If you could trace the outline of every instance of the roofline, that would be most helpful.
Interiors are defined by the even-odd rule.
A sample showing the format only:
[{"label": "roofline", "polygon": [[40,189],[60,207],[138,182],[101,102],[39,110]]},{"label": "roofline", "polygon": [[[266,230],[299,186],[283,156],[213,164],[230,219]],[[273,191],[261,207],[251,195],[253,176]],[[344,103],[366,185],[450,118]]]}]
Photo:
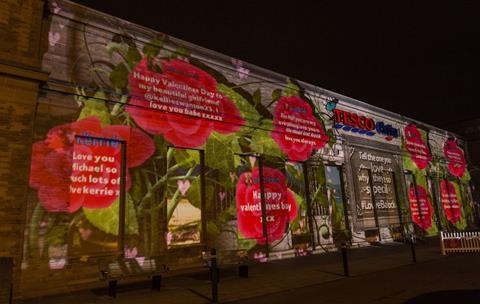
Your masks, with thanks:
[{"label": "roofline", "polygon": [[[67,0],[59,0],[79,12],[86,13],[88,17],[61,11],[58,15],[84,23],[96,22],[97,26],[106,30],[108,29],[102,26],[106,17],[114,20],[119,23],[122,27],[134,32],[138,35],[144,35],[136,38],[146,43],[152,35],[163,36],[168,37],[170,41],[174,42],[194,51],[193,56],[211,64],[217,65],[227,69],[233,70],[231,62],[232,57],[183,40],[164,33],[123,19]],[[241,60],[245,65],[256,78],[267,80],[283,87],[288,79],[294,79],[306,90],[315,93],[324,94],[348,103],[353,106],[363,107],[376,115],[384,116],[390,119],[395,120],[402,124],[414,123],[424,128],[442,135],[446,134],[465,141],[463,137],[457,134],[417,120],[367,103],[359,100],[288,76]],[[108,31],[113,31],[109,27]]]}]

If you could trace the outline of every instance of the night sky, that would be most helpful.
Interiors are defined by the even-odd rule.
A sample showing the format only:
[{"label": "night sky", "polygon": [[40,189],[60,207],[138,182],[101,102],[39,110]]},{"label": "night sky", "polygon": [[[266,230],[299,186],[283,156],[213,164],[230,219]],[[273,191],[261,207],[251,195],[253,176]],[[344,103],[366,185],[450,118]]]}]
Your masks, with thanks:
[{"label": "night sky", "polygon": [[182,1],[144,0],[138,1],[76,0],[76,2],[201,46],[292,77],[437,126],[446,128],[463,119],[480,117],[480,108],[475,89],[480,86],[478,74],[480,65],[480,5],[475,1],[448,1],[443,2],[415,1],[264,1]]}]

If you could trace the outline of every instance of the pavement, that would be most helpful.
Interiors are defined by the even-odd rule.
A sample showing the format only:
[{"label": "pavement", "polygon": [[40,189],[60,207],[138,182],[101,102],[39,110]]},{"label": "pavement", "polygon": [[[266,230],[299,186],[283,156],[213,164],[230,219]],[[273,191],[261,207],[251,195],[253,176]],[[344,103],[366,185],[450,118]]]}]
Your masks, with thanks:
[{"label": "pavement", "polygon": [[[315,302],[330,303],[351,303],[353,299],[357,303],[433,303],[442,303],[451,296],[454,300],[465,299],[462,303],[480,303],[480,256],[476,254],[441,256],[439,248],[439,239],[417,244],[416,249],[417,262],[413,264],[410,245],[396,243],[352,249],[348,250],[349,277],[345,277],[341,254],[337,252],[320,254],[249,265],[249,278],[239,278],[236,268],[221,268],[218,298],[220,303],[290,303],[299,299],[311,299]],[[64,295],[25,300],[18,303],[27,304],[39,303],[44,304],[62,303],[77,304],[118,303],[165,303],[174,304],[179,303],[202,304],[211,302],[211,284],[207,270],[187,275],[164,277],[160,291],[150,291],[149,284],[119,285],[116,299],[106,296],[106,290],[87,291]],[[477,301],[471,302],[469,297],[473,297]]]}]

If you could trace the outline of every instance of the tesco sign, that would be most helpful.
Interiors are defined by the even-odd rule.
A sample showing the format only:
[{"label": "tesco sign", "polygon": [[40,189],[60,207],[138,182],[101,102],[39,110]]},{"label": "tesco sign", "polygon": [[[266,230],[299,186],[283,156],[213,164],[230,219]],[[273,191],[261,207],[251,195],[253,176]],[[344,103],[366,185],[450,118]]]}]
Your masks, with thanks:
[{"label": "tesco sign", "polygon": [[350,132],[368,136],[373,136],[376,134],[384,135],[386,140],[389,141],[399,136],[399,130],[390,124],[386,124],[382,121],[375,121],[374,119],[361,115],[337,109],[333,109],[335,124],[335,128]]}]

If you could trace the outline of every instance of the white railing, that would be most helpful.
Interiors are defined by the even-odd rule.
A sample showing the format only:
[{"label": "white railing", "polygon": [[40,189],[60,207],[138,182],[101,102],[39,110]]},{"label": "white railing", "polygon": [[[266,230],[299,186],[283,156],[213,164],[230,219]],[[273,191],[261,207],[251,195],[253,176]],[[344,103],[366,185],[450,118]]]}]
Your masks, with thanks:
[{"label": "white railing", "polygon": [[448,232],[440,231],[441,250],[443,255],[450,253],[475,252],[480,252],[480,232]]}]

